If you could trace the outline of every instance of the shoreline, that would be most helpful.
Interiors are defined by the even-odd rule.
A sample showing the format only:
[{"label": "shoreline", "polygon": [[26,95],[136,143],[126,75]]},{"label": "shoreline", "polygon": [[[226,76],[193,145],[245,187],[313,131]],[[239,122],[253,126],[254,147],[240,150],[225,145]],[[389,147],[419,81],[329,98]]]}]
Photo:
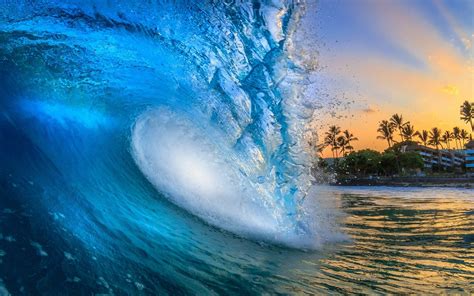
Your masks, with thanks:
[{"label": "shoreline", "polygon": [[340,179],[334,182],[329,183],[330,186],[380,186],[403,187],[437,187],[460,188],[474,188],[474,177],[461,177],[457,178],[435,177],[393,177],[391,178],[352,178]]}]

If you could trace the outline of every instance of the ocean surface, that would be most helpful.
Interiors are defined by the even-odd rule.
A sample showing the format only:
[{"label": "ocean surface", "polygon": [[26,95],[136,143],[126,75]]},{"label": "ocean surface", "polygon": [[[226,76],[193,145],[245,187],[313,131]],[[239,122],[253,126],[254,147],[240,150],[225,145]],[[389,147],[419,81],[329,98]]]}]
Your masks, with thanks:
[{"label": "ocean surface", "polygon": [[87,295],[280,294],[347,292],[468,292],[473,282],[473,190],[453,189],[410,189],[311,187],[311,168],[317,136],[311,128],[319,98],[305,95],[317,65],[317,40],[307,39],[307,19],[313,16],[305,1],[110,1],[48,0],[26,1],[0,0],[0,295]]},{"label": "ocean surface", "polygon": [[[158,197],[155,202],[131,215],[119,202],[109,204],[100,211],[93,205],[87,213],[76,214],[62,210],[38,207],[37,200],[42,190],[27,180],[18,180],[12,176],[10,180],[3,180],[0,218],[1,292],[9,291],[13,295],[87,295],[105,293],[110,295],[195,294],[218,294],[231,295],[254,294],[288,294],[407,293],[428,294],[451,293],[468,295],[473,292],[474,269],[474,197],[472,190],[439,188],[391,188],[321,187],[312,189],[308,200],[318,200],[316,207],[323,202],[343,234],[339,242],[326,243],[317,250],[300,250],[251,241],[208,225]],[[139,223],[130,217],[143,216]],[[21,201],[18,195],[29,198]],[[94,232],[89,232],[93,223]]]}]

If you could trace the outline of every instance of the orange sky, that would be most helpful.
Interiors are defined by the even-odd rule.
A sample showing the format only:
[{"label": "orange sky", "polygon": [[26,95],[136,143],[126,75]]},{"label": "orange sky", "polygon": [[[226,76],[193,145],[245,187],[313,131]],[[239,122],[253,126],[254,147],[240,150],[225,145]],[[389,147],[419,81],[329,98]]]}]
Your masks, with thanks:
[{"label": "orange sky", "polygon": [[[459,107],[464,100],[474,101],[474,28],[473,21],[459,20],[464,8],[453,8],[441,1],[424,1],[422,5],[412,6],[409,2],[399,1],[359,1],[357,6],[352,7],[349,14],[343,12],[349,8],[323,2],[318,14],[322,17],[317,38],[329,45],[320,49],[320,59],[321,71],[317,74],[322,82],[329,101],[335,98],[347,103],[333,110],[326,106],[315,114],[322,124],[320,133],[321,137],[326,126],[335,124],[354,133],[360,140],[354,144],[356,149],[371,147],[380,150],[386,149],[386,141],[376,139],[378,122],[389,117],[395,113],[400,113],[418,129],[429,129],[436,126],[444,130],[452,129],[455,125],[470,131],[470,127],[459,119]],[[345,25],[339,31],[333,28],[325,34],[325,26]],[[333,15],[325,22],[325,5],[330,8]],[[323,156],[331,156],[328,148]],[[336,117],[328,111],[336,111]],[[316,99],[323,94],[315,93]],[[472,3],[467,8],[474,10]]]}]

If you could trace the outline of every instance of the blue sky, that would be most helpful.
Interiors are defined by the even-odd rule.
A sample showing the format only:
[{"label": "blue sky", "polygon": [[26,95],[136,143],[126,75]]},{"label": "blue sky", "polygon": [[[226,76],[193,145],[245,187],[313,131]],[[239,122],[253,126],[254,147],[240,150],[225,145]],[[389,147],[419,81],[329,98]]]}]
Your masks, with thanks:
[{"label": "blue sky", "polygon": [[401,113],[419,129],[428,129],[435,126],[445,129],[450,129],[455,126],[468,129],[459,119],[458,112],[459,106],[463,100],[474,100],[474,1],[454,0],[450,1],[412,0],[320,0],[316,6],[316,13],[310,11],[312,34],[319,45],[320,78],[321,88],[332,97],[355,102],[341,112],[346,115],[342,118],[335,118],[322,114],[325,123],[329,124],[338,123],[342,128],[350,127],[361,139],[356,148],[373,147],[383,149],[384,142],[375,139],[377,123],[395,113]]}]

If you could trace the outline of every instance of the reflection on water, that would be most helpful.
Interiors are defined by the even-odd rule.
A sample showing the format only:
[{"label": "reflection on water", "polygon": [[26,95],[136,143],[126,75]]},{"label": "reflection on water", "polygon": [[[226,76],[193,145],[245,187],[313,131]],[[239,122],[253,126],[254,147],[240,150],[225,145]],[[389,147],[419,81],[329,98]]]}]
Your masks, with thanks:
[{"label": "reflection on water", "polygon": [[346,291],[357,292],[372,290],[383,292],[414,292],[414,293],[447,291],[456,292],[467,292],[474,279],[474,195],[472,190],[457,189],[395,188],[372,188],[337,188],[334,193],[341,201],[341,208],[347,214],[343,220],[344,230],[352,238],[352,242],[344,246],[334,254],[321,261],[321,272],[311,281],[316,285],[322,281],[332,287]]},{"label": "reflection on water", "polygon": [[468,294],[474,292],[471,287],[474,280],[474,197],[472,190],[456,189],[430,189],[319,187],[313,190],[307,204],[324,211],[315,211],[315,215],[330,213],[348,237],[344,242],[327,243],[320,250],[308,252],[255,243],[208,226],[159,198],[150,208],[140,207],[138,214],[131,210],[139,207],[121,208],[117,206],[108,212],[98,204],[86,206],[69,201],[67,207],[87,209],[76,218],[64,210],[41,213],[37,205],[24,200],[38,200],[40,190],[28,182],[0,180],[1,197],[0,204],[0,293],[7,291],[14,295],[86,294],[103,293],[120,295],[125,294],[245,294],[280,293],[284,294],[313,293],[435,293],[444,292]]}]

